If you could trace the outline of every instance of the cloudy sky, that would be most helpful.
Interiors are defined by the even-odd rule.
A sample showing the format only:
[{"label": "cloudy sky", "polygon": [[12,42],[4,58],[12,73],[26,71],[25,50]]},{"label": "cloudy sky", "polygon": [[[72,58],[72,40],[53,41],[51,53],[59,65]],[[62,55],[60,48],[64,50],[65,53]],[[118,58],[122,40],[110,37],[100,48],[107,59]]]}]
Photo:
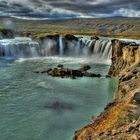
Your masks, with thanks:
[{"label": "cloudy sky", "polygon": [[38,19],[61,18],[96,18],[117,16],[130,17],[140,17],[140,0],[0,0],[0,16],[8,16],[20,18],[31,19],[29,18]]}]

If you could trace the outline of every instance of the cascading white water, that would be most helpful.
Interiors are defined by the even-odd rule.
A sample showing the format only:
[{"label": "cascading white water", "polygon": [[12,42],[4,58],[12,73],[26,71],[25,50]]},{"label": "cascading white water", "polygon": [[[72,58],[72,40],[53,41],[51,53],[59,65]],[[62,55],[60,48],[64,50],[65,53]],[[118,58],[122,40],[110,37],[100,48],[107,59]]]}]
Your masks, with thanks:
[{"label": "cascading white water", "polygon": [[81,38],[82,46],[83,50],[82,48],[83,55],[88,57],[88,56],[92,57],[92,61],[95,63],[109,63],[107,64],[111,63],[112,51],[112,45],[111,38],[99,38],[99,39],[88,37],[90,36],[83,36],[85,37]]},{"label": "cascading white water", "polygon": [[17,37],[13,39],[4,39],[0,40],[0,56],[9,57],[17,57],[15,58],[24,57],[32,57],[39,56],[40,54],[40,50],[39,43],[33,41],[29,38]]},{"label": "cascading white water", "polygon": [[45,39],[45,40],[40,46],[41,52],[41,56],[49,56],[53,55],[53,49],[57,47],[57,42],[56,42],[53,40],[49,38]]},{"label": "cascading white water", "polygon": [[59,53],[61,57],[62,55],[63,57],[64,53],[63,40],[63,37],[61,35],[59,38]]},{"label": "cascading white water", "polygon": [[78,38],[76,49],[76,55],[77,57],[80,53],[81,43],[80,45],[80,40]]},{"label": "cascading white water", "polygon": [[23,37],[17,37],[13,39],[4,39],[0,40],[0,56],[9,57],[23,58],[28,57],[50,56],[56,55],[63,56],[74,56],[78,57],[80,56],[85,57],[89,57],[89,56],[93,57],[94,62],[103,61],[111,61],[112,53],[112,49],[111,38],[110,40],[108,39],[101,38],[97,40],[95,39],[91,39],[91,37],[85,37],[81,38],[80,36],[77,40],[64,40],[65,38],[61,36],[59,36],[58,41],[50,38],[45,39],[42,44],[40,44],[37,42],[32,41],[32,39]]},{"label": "cascading white water", "polygon": [[91,37],[86,37],[86,36],[83,38],[81,38],[82,46],[83,49],[82,50],[83,55],[88,56],[90,56],[88,55],[93,53],[91,51],[95,43],[95,39],[91,39]]},{"label": "cascading white water", "polygon": [[96,40],[95,45],[94,43],[94,48],[93,53],[94,59],[96,59],[98,61],[109,61],[107,62],[111,61],[112,53],[112,45],[111,40],[107,40],[103,39],[104,40]]}]

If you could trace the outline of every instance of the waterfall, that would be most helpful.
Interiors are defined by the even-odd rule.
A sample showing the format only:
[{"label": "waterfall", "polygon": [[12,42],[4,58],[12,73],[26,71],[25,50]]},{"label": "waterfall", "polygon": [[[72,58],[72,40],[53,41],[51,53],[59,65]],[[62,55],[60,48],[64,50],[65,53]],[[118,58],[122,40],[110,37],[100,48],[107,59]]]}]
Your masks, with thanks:
[{"label": "waterfall", "polygon": [[50,56],[59,54],[59,50],[58,47],[59,45],[57,41],[50,38],[46,38],[40,45],[41,52],[41,56]]},{"label": "waterfall", "polygon": [[59,38],[59,55],[62,56],[64,55],[64,51],[63,42],[63,37],[61,35]]},{"label": "waterfall", "polygon": [[75,50],[76,48],[75,53],[76,51],[76,56],[79,56],[80,54],[80,49],[81,47],[80,40],[78,40],[76,46]]},{"label": "waterfall", "polygon": [[24,57],[35,57],[40,55],[40,48],[38,43],[37,42],[33,42],[30,38],[24,38],[16,37],[18,38],[10,39],[6,39],[0,40],[0,56],[7,57],[17,57],[15,58]]},{"label": "waterfall", "polygon": [[[33,57],[37,57],[41,55],[40,51],[40,47],[38,43],[36,42],[30,42],[29,44],[29,48],[30,56]],[[28,47],[28,46],[27,45],[27,47]]]},{"label": "waterfall", "polygon": [[63,56],[69,56],[78,57],[80,56],[90,58],[88,57],[92,57],[94,61],[95,62],[102,61],[100,62],[107,61],[111,61],[112,53],[112,46],[111,39],[105,38],[95,39],[91,39],[91,37],[80,37],[76,40],[77,39],[69,40],[64,40],[65,38],[61,36],[57,37],[59,38],[47,38],[40,44],[37,42],[31,40],[33,39],[22,37],[17,37],[13,39],[4,39],[0,40],[0,56],[3,57],[10,57],[21,58],[30,57],[49,56],[56,56],[54,55]]},{"label": "waterfall", "polygon": [[111,40],[106,40],[108,39],[104,40],[106,39],[102,39],[100,40],[96,40],[95,44],[94,45],[93,55],[96,60],[101,61],[111,61],[112,53],[112,45]]},{"label": "waterfall", "polygon": [[96,40],[91,38],[92,37],[86,37],[88,36],[81,38],[81,46],[83,49],[82,50],[82,54],[86,56],[89,56],[93,54],[94,45]]}]

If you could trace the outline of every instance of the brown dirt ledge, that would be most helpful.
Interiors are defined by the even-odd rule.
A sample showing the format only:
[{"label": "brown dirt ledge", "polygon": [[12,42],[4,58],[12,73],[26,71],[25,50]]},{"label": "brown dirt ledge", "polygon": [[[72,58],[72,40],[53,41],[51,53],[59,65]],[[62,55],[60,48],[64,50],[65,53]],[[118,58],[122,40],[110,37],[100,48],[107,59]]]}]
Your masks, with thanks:
[{"label": "brown dirt ledge", "polygon": [[108,104],[104,111],[96,118],[94,122],[92,122],[80,130],[75,132],[75,135],[74,140],[139,140],[140,138],[140,46],[135,44],[121,42],[117,40],[113,40],[113,51],[112,64],[110,69],[109,74],[113,76],[117,76],[119,80],[119,83],[118,88],[115,94],[115,98],[113,103]]}]

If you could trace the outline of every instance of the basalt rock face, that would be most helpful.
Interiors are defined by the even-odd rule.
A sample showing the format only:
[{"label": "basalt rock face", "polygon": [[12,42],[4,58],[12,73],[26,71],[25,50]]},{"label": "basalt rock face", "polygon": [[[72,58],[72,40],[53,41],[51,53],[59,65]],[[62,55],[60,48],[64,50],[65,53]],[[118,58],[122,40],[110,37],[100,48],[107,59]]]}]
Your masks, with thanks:
[{"label": "basalt rock face", "polygon": [[129,140],[136,140],[140,139],[140,49],[139,45],[138,45],[134,43],[128,43],[117,41],[118,40],[113,40],[113,53],[112,64],[109,73],[110,75],[117,76],[119,79],[119,83],[118,88],[115,94],[115,98],[113,103],[108,104],[104,111],[92,122],[80,130],[75,133],[75,135],[74,140]]}]

